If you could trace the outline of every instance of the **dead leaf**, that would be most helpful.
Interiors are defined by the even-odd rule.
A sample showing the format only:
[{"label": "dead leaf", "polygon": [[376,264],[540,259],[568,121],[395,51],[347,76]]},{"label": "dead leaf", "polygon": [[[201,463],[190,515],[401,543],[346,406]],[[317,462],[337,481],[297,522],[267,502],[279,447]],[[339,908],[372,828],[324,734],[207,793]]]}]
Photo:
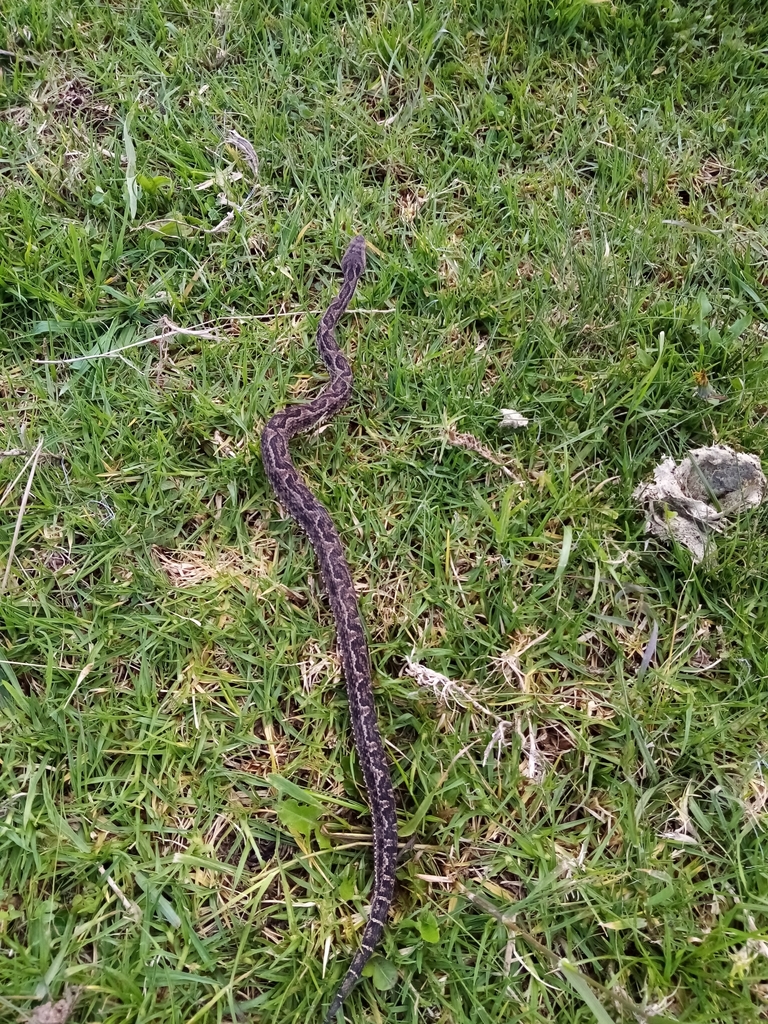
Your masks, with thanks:
[{"label": "dead leaf", "polygon": [[81,986],[66,986],[64,996],[59,1000],[42,1004],[34,1009],[26,1018],[28,1024],[66,1024],[80,996],[82,990]]},{"label": "dead leaf", "polygon": [[647,513],[646,531],[662,538],[673,538],[690,550],[694,562],[699,562],[714,549],[713,533],[723,532],[727,524],[727,517],[762,504],[768,486],[758,455],[736,452],[727,446],[715,445],[710,447],[694,449],[678,465],[670,456],[655,467],[653,481],[642,484],[633,491],[633,499]]}]

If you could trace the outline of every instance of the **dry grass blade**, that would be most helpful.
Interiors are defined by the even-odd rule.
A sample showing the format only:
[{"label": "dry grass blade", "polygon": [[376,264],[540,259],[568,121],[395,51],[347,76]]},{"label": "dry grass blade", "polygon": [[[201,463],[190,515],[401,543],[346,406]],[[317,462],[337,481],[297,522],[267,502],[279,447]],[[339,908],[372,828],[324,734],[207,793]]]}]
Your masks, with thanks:
[{"label": "dry grass blade", "polygon": [[45,440],[41,438],[31,458],[29,474],[22,497],[11,543],[7,557],[5,569],[0,588],[0,593],[4,592],[7,587],[14,555],[18,540],[22,523],[39,458]]},{"label": "dry grass blade", "polygon": [[219,335],[208,330],[197,328],[185,328],[177,325],[167,317],[161,319],[162,332],[151,336],[105,352],[90,353],[78,356],[59,359],[37,359],[32,362],[41,365],[67,365],[83,363],[92,360],[119,357],[123,352],[155,343],[165,343],[174,336],[183,336],[194,337],[217,341],[223,340]]},{"label": "dry grass blade", "polygon": [[135,220],[138,206],[138,187],[136,177],[136,152],[130,130],[131,112],[124,118],[123,127],[123,140],[126,158],[126,167],[125,178],[130,219]]},{"label": "dry grass blade", "polygon": [[[36,457],[36,449],[27,458],[24,464],[12,481],[8,484],[0,497],[0,508],[4,505],[7,499],[12,492],[17,484]],[[14,450],[11,454],[24,454],[24,449]]]}]

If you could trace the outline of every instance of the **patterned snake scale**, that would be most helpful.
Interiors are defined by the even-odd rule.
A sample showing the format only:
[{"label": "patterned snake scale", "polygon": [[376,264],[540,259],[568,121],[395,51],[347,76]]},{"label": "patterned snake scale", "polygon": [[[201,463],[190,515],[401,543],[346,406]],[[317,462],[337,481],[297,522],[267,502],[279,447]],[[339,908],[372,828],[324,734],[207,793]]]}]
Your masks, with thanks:
[{"label": "patterned snake scale", "polygon": [[395,802],[388,764],[376,718],[368,646],[354,586],[338,532],[324,506],[315,498],[293,465],[289,451],[289,440],[337,414],[349,400],[353,381],[351,366],[336,343],[335,328],[351,299],[366,262],[365,239],[359,235],[352,240],[342,260],[343,283],[339,293],[327,309],[317,331],[317,347],[331,378],[318,396],[307,404],[290,406],[275,413],[264,427],[260,445],[265,471],[277,499],[306,534],[316,554],[336,626],[337,645],[343,667],[355,743],[366,786],[373,824],[375,880],[369,915],[360,946],[330,1006],[325,1021],[332,1021],[361,975],[362,970],[381,937],[392,898],[397,856],[397,836]]}]

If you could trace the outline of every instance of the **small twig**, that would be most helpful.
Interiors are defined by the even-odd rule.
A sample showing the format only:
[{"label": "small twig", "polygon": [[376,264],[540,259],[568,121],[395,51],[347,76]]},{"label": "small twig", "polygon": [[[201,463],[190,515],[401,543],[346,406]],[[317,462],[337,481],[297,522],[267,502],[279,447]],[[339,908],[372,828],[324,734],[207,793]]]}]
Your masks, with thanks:
[{"label": "small twig", "polygon": [[[0,665],[8,665],[34,668],[41,670],[45,670],[49,668],[47,664],[25,662],[7,659],[0,657]],[[80,672],[79,668],[75,666],[69,666],[57,665],[53,667],[59,671]]]},{"label": "small twig", "polygon": [[142,915],[140,907],[135,903],[128,899],[117,884],[107,872],[103,865],[98,865],[99,874],[104,877],[109,887],[120,901],[127,913],[136,920],[140,919]]},{"label": "small twig", "polygon": [[533,949],[545,958],[553,968],[557,969],[560,959],[555,953],[536,939],[527,931],[519,927],[514,920],[512,914],[506,914],[497,909],[493,903],[481,896],[470,891],[459,880],[458,884],[462,892],[470,902],[494,919],[509,931],[523,939]]},{"label": "small twig", "polygon": [[404,862],[412,851],[416,843],[416,833],[414,832],[406,841],[404,845],[399,850],[397,856],[397,863],[400,864]]},{"label": "small twig", "polygon": [[229,982],[218,990],[214,994],[193,1016],[188,1019],[187,1024],[194,1024],[203,1017],[207,1016],[209,1010],[211,1010],[215,1005],[232,991],[237,989],[245,980],[255,973],[256,968],[251,967],[247,970],[237,977],[232,976]]},{"label": "small twig", "polygon": [[[194,338],[205,338],[211,341],[225,341],[226,339],[209,331],[178,327],[174,324],[170,324],[169,329],[161,334],[156,334],[149,338],[143,338],[139,341],[133,341],[128,345],[124,345],[120,348],[111,348],[109,352],[88,352],[84,355],[74,355],[65,359],[32,359],[38,366],[51,367],[62,367],[71,366],[77,362],[83,362],[87,359],[105,359],[117,356],[131,348],[139,348],[143,345],[149,345],[157,341],[164,341],[178,334]],[[241,324],[251,321],[259,321],[267,324],[280,316],[318,316],[324,313],[326,309],[293,309],[295,310],[271,313],[253,313],[249,315],[219,317],[218,321],[209,321],[205,322],[214,325],[224,320]],[[349,309],[347,313],[394,313],[395,309]],[[23,450],[14,450],[0,454],[1,455],[24,455]]]},{"label": "small twig", "polygon": [[24,61],[37,65],[39,65],[40,61],[30,55],[24,54],[16,51],[12,51],[4,49],[0,49],[0,59]]},{"label": "small twig", "polygon": [[1,507],[29,466],[34,457],[34,451],[27,459],[25,463],[12,482],[8,484],[0,499],[0,507]]},{"label": "small twig", "polygon": [[[305,310],[283,311],[266,314],[239,315],[227,318],[236,322],[257,321],[268,322],[279,317],[290,317],[322,315],[326,310],[321,309]],[[380,309],[364,308],[358,308],[356,307],[347,309],[346,315],[361,314],[392,314],[397,311],[393,308],[384,308]]]},{"label": "small twig", "polygon": [[5,591],[9,578],[15,550],[20,532],[22,521],[31,489],[37,465],[42,448],[44,439],[41,438],[31,458],[30,473],[22,497],[5,569],[4,575],[0,587],[0,593]]},{"label": "small twig", "polygon": [[715,236],[719,236],[725,233],[725,229],[713,229],[706,226],[693,223],[685,220],[667,219],[662,219],[661,225],[677,227],[694,232],[708,234]]},{"label": "small twig", "polygon": [[[90,360],[118,357],[125,351],[167,339],[176,335],[188,336],[221,342],[227,339],[208,330],[202,329],[181,328],[169,322],[169,329],[160,334],[133,342],[119,348],[100,353],[90,353],[78,356],[59,359],[36,359],[31,362],[40,365],[70,365]],[[325,310],[297,310],[271,313],[227,317],[225,320],[239,322],[254,321],[269,322],[279,317],[294,317],[312,315],[321,315]],[[397,311],[391,308],[378,309],[355,308],[348,310],[348,314],[391,314]],[[17,450],[13,450],[3,454],[16,454]],[[212,320],[208,323],[215,324],[220,321]]]},{"label": "small twig", "polygon": [[13,794],[1,803],[0,804],[0,818],[4,818],[8,812],[13,801],[23,799],[27,797],[27,791],[23,790]]},{"label": "small twig", "polygon": [[34,363],[42,365],[68,365],[89,360],[116,357],[125,351],[155,342],[167,340],[170,336],[179,335],[198,337],[218,341],[222,341],[221,337],[209,331],[183,328],[177,326],[169,321],[167,329],[160,334],[131,343],[116,349],[112,349],[103,353],[91,353],[69,358],[33,360]]},{"label": "small twig", "polygon": [[649,163],[650,159],[639,154],[609,141],[597,138],[593,141],[610,149],[611,148],[624,153],[632,158],[642,162]]},{"label": "small twig", "polygon": [[[227,232],[231,226],[234,220],[234,213],[231,209],[222,220],[216,225],[210,229],[201,228],[200,230],[205,234],[215,235]],[[235,207],[239,213],[240,207]]]},{"label": "small twig", "polygon": [[454,427],[449,427],[444,433],[444,437],[449,444],[475,452],[488,461],[500,468],[507,477],[518,482],[523,482],[521,475],[516,475],[509,463],[481,442],[471,434],[457,432]]},{"label": "small twig", "polygon": [[448,697],[452,698],[461,706],[468,706],[497,723],[493,734],[485,749],[482,764],[486,766],[494,747],[498,747],[498,756],[500,759],[502,750],[512,742],[506,738],[506,731],[510,730],[520,736],[523,748],[529,751],[529,763],[536,753],[522,731],[519,722],[519,715],[514,723],[502,718],[475,698],[465,687],[440,673],[414,662],[411,657],[406,657],[405,664],[401,673],[414,678],[418,685],[430,689],[443,703],[448,704]]}]

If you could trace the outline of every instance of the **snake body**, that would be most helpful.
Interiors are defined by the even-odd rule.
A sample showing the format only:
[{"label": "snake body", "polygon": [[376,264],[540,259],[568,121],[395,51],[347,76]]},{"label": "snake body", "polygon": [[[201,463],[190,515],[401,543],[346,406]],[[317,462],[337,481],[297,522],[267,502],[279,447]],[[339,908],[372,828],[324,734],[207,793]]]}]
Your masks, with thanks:
[{"label": "snake body", "polygon": [[336,638],[347,689],[354,739],[372,813],[374,849],[374,884],[370,912],[359,947],[326,1015],[326,1023],[332,1021],[356,982],[382,934],[393,894],[397,851],[395,800],[388,764],[376,718],[368,646],[353,582],[338,533],[327,511],[304,482],[291,461],[288,441],[338,413],[349,399],[353,381],[351,366],[337,344],[334,331],[354,292],[365,267],[365,239],[359,235],[352,240],[342,260],[343,285],[321,319],[316,338],[317,347],[331,378],[318,396],[308,404],[288,406],[274,414],[266,424],[260,441],[265,472],[277,499],[306,534],[316,555],[336,626]]}]

